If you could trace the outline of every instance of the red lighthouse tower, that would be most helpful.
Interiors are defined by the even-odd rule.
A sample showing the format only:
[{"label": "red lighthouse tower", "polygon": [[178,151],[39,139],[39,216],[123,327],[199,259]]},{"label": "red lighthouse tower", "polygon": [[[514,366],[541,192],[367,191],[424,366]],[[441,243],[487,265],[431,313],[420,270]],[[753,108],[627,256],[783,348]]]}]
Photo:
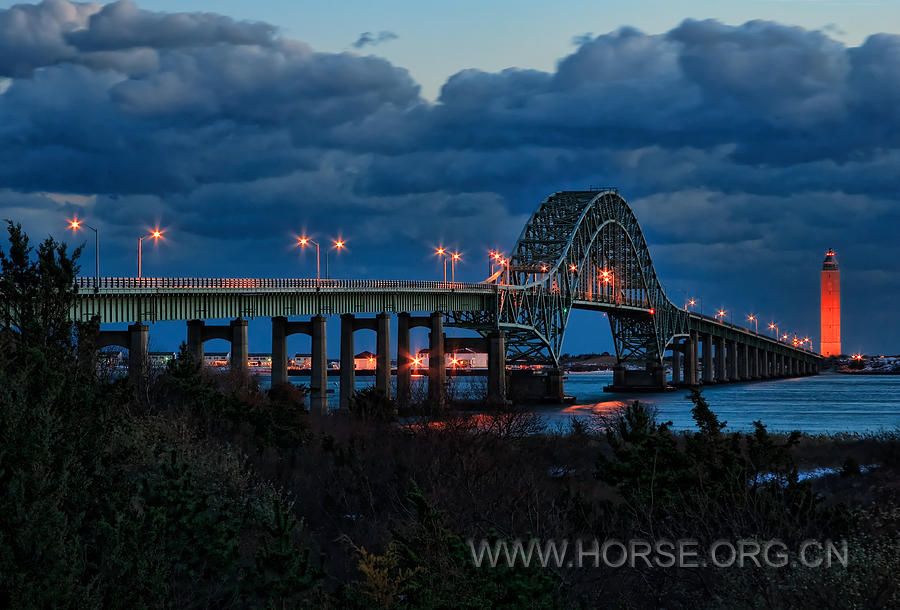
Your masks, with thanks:
[{"label": "red lighthouse tower", "polygon": [[840,273],[834,249],[829,249],[826,253],[821,274],[821,354],[826,357],[841,355],[840,283]]}]

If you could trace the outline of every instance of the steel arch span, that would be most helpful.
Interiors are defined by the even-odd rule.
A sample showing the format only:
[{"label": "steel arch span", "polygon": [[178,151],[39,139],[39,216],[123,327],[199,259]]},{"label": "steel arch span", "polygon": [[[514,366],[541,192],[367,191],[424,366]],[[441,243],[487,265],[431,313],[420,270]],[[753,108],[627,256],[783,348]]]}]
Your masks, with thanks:
[{"label": "steel arch span", "polygon": [[500,329],[506,331],[508,356],[511,362],[543,362],[557,366],[568,320],[573,308],[588,309],[606,312],[610,322],[619,363],[648,366],[662,363],[666,347],[675,337],[688,335],[689,314],[669,300],[656,274],[646,242],[633,211],[615,189],[556,192],[544,201],[526,224],[510,258],[508,280],[500,287],[497,323]]}]

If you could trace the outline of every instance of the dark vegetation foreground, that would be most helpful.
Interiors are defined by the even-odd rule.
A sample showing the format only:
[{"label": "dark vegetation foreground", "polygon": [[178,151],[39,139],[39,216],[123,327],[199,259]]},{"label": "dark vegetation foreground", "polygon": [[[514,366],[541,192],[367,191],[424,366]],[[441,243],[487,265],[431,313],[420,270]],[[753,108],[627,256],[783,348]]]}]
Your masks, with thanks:
[{"label": "dark vegetation foreground", "polygon": [[[420,418],[402,426],[393,421],[393,404],[372,392],[356,396],[352,417],[310,418],[303,408],[303,391],[288,386],[261,393],[251,380],[208,375],[187,358],[179,359],[163,374],[135,386],[98,377],[91,326],[68,323],[77,255],[49,239],[32,252],[19,227],[9,225],[10,249],[0,254],[4,329],[0,338],[0,599],[2,607],[517,608],[595,607],[652,608],[867,608],[900,607],[900,480],[899,435],[815,437],[769,435],[760,423],[752,434],[728,434],[700,395],[692,396],[697,432],[676,435],[639,404],[599,426],[578,423],[566,434],[534,434],[539,425],[528,413]],[[466,539],[535,538],[697,539],[703,545],[718,539],[780,539],[792,551],[805,539],[848,540],[849,567],[814,568],[607,568],[474,567]],[[842,473],[811,482],[798,480],[799,468],[836,465]]]}]

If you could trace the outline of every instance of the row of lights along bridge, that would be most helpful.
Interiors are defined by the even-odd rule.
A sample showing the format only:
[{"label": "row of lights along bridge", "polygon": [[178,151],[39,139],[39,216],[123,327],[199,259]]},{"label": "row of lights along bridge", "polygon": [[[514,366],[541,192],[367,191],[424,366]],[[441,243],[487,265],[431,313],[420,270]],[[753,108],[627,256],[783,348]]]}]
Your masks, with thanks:
[{"label": "row of lights along bridge", "polygon": [[[509,283],[509,273],[510,259],[504,256],[501,251],[489,250],[489,278],[500,283]],[[462,254],[457,251],[451,252],[443,246],[435,248],[435,254],[441,260],[443,269],[443,282],[447,282],[447,264],[450,263],[450,281],[455,284],[455,273],[456,265],[462,262]],[[790,343],[795,347],[812,349],[812,340],[808,337],[801,338],[795,333],[781,333],[778,324],[773,321],[768,326],[776,340],[786,343]],[[69,222],[68,228],[74,232],[84,229],[93,231],[95,238],[95,276],[100,279],[99,230],[74,216]],[[137,277],[142,278],[142,248],[144,239],[151,239],[157,242],[164,237],[165,231],[157,227],[139,237],[137,244]],[[316,253],[316,280],[321,280],[321,246],[319,242],[304,235],[297,237],[296,245],[302,249],[314,246]],[[609,270],[602,270],[598,280],[605,285],[613,284],[613,272]],[[732,323],[727,309],[719,308],[714,317],[722,323]],[[346,241],[342,238],[332,239],[332,248],[339,252],[346,249]],[[759,317],[752,313],[747,316],[747,321],[753,323],[755,332],[759,335]],[[699,300],[691,297],[684,306],[684,310],[693,311]],[[329,278],[328,263],[328,249],[325,253],[325,277]],[[549,268],[545,263],[539,270],[545,274]],[[577,265],[571,265],[568,271],[576,273]]]}]

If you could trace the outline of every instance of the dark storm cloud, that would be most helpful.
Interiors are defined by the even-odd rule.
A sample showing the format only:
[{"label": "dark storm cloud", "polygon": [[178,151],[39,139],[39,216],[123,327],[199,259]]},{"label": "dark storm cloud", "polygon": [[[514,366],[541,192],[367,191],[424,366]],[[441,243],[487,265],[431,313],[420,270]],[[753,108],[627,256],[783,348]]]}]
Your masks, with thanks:
[{"label": "dark storm cloud", "polygon": [[214,44],[237,45],[269,45],[272,41],[276,30],[273,26],[261,23],[237,22],[229,18],[209,13],[182,13],[174,14],[158,13],[142,10],[129,0],[122,0],[107,5],[101,10],[90,17],[86,28],[68,32],[65,37],[67,42],[82,51],[103,51],[128,49],[136,47],[167,48],[188,47]]},{"label": "dark storm cloud", "polygon": [[377,33],[367,32],[362,32],[352,46],[357,49],[361,49],[368,46],[377,46],[381,44],[398,38],[398,35],[390,31],[381,31]]},{"label": "dark storm cloud", "polygon": [[[0,186],[7,215],[45,221],[48,228],[77,205],[107,227],[105,234],[133,234],[135,223],[177,218],[177,232],[218,251],[192,256],[174,247],[169,254],[186,273],[230,273],[266,264],[275,244],[290,244],[292,234],[304,227],[330,235],[352,226],[357,252],[378,248],[391,255],[357,257],[355,272],[389,276],[422,275],[403,264],[420,259],[436,241],[478,241],[468,247],[496,246],[513,241],[531,210],[549,191],[613,183],[633,200],[652,244],[658,244],[662,277],[717,280],[711,289],[737,300],[771,290],[773,284],[721,272],[744,257],[766,264],[816,265],[820,249],[831,245],[860,255],[859,277],[884,291],[884,260],[900,259],[895,239],[900,180],[900,36],[876,34],[857,47],[847,47],[827,34],[760,20],[733,27],[713,21],[687,21],[663,35],[648,35],[632,28],[578,38],[578,47],[550,72],[514,68],[492,73],[468,68],[447,79],[435,104],[424,100],[408,72],[380,58],[349,53],[318,53],[303,43],[283,38],[272,26],[203,13],[156,14],[124,1],[100,6],[50,0],[0,11]],[[356,48],[391,39],[390,32],[362,34]],[[228,254],[233,243],[242,243],[240,255]],[[71,204],[53,193],[72,193]]]}]

